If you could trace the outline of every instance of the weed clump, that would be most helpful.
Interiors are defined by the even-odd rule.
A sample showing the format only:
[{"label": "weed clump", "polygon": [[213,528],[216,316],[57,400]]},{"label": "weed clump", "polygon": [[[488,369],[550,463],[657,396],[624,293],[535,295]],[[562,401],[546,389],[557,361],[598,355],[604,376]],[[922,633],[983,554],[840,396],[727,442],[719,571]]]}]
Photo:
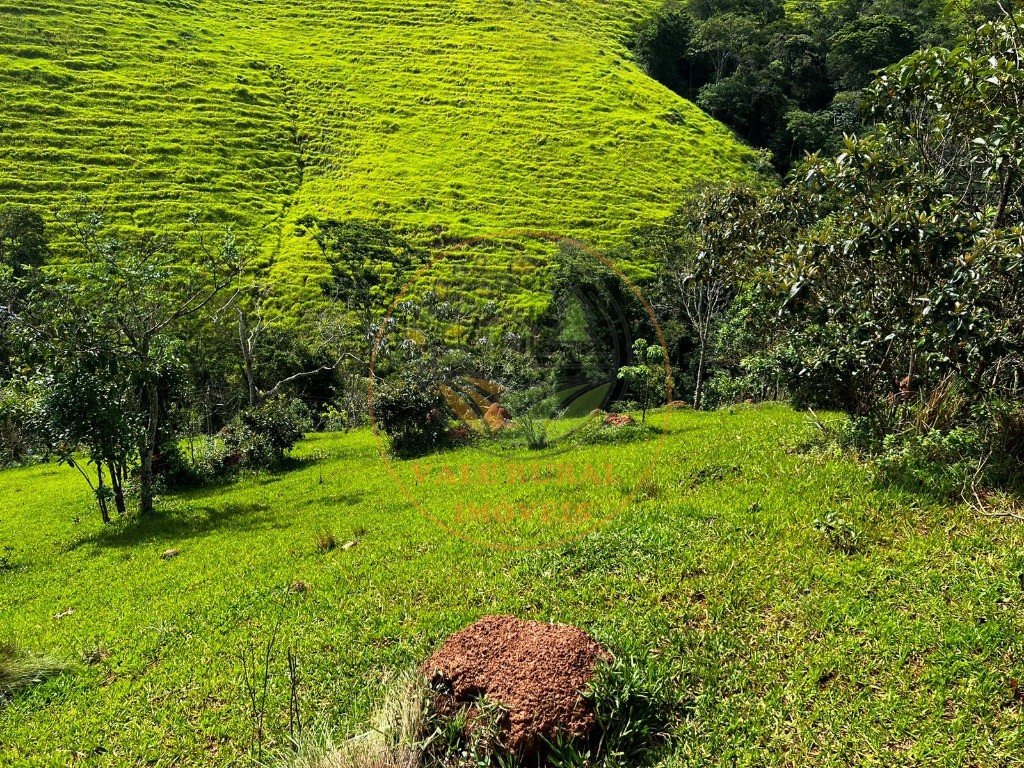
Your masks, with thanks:
[{"label": "weed clump", "polygon": [[337,540],[334,533],[329,529],[324,529],[317,532],[314,537],[316,547],[319,552],[326,553],[334,550],[337,546]]},{"label": "weed clump", "polygon": [[855,554],[862,551],[865,543],[863,535],[855,525],[834,511],[830,510],[814,520],[814,528],[821,534],[832,549],[847,554]]},{"label": "weed clump", "polygon": [[12,641],[0,642],[0,705],[11,699],[16,691],[34,684],[40,683],[65,671],[67,667],[58,661],[26,652]]}]

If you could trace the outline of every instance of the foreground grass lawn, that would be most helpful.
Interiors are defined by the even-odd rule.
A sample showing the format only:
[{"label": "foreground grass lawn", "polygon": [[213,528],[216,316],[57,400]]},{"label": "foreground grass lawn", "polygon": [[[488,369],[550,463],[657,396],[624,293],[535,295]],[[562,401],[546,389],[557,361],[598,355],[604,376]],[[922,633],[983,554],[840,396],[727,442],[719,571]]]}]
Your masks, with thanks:
[{"label": "foreground grass lawn", "polygon": [[[536,551],[500,551],[474,545],[442,531],[409,504],[382,463],[370,433],[314,436],[298,449],[296,469],[162,500],[159,519],[103,530],[81,481],[71,470],[50,465],[0,473],[0,557],[9,546],[9,567],[0,570],[0,640],[8,634],[32,650],[76,663],[74,671],[21,694],[0,712],[0,765],[253,765],[259,758],[242,663],[255,660],[262,687],[262,656],[272,644],[266,700],[267,753],[287,746],[289,700],[286,652],[298,658],[300,709],[306,730],[322,725],[339,734],[359,731],[388,674],[416,665],[450,633],[484,614],[497,612],[582,625],[618,651],[664,667],[676,680],[686,713],[662,765],[1011,765],[1024,747],[1017,681],[1024,676],[1024,525],[1010,518],[987,518],[901,490],[874,488],[869,470],[848,460],[797,450],[810,433],[804,415],[775,406],[705,414],[673,413],[660,462],[639,495],[600,531],[573,543]],[[830,511],[860,538],[855,552],[846,552],[814,525]],[[320,553],[314,539],[325,528],[357,546]],[[453,467],[466,462],[467,450],[445,455]],[[621,448],[591,447],[595,461]],[[181,551],[173,560],[159,558],[170,547]],[[289,589],[299,579],[309,591]]]}]

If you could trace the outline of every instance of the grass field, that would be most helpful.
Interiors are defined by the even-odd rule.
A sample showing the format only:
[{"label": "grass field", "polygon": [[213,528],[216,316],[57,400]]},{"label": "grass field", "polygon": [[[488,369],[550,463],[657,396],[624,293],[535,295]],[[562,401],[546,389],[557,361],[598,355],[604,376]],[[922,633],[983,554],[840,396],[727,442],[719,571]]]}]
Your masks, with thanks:
[{"label": "grass field", "polygon": [[[273,634],[266,708],[269,752],[286,745],[288,702],[286,651],[293,648],[300,666],[299,701],[308,731],[321,724],[340,736],[360,731],[387,676],[416,665],[450,633],[488,612],[573,623],[592,631],[619,654],[631,654],[671,676],[686,711],[661,765],[865,765],[992,766],[1017,764],[1024,742],[1018,681],[1024,674],[1024,526],[1012,518],[989,518],[903,490],[876,488],[869,469],[845,458],[802,449],[812,430],[804,416],[778,405],[710,413],[674,412],[653,474],[615,519],[585,539],[538,551],[501,551],[474,545],[441,530],[407,502],[379,457],[370,432],[315,436],[299,446],[293,469],[223,487],[165,497],[158,519],[103,529],[79,478],[69,469],[46,465],[0,472],[0,628],[25,648],[74,665],[71,672],[22,692],[0,712],[0,765],[255,765],[251,710],[242,664],[260,658]],[[637,445],[592,445],[573,453],[576,463],[615,463],[616,473],[631,471]],[[321,553],[314,539],[324,528],[355,547]],[[478,460],[475,448],[442,455],[451,470]],[[597,500],[614,507],[629,489],[608,483]],[[428,510],[441,515],[455,499],[424,496]],[[304,593],[289,589],[299,579],[309,586]]]},{"label": "grass field", "polygon": [[82,2],[19,0],[0,5],[0,200],[51,208],[81,192],[139,225],[177,223],[195,209],[217,223],[233,222],[247,242],[255,244],[287,299],[314,296],[325,269],[316,247],[294,224],[303,214],[388,220],[416,232],[462,237],[516,228],[546,229],[609,248],[634,224],[665,216],[694,183],[742,176],[751,155],[721,126],[641,73],[622,44],[634,22],[658,4],[656,0],[623,3],[558,0],[440,3],[429,0],[142,0]]}]

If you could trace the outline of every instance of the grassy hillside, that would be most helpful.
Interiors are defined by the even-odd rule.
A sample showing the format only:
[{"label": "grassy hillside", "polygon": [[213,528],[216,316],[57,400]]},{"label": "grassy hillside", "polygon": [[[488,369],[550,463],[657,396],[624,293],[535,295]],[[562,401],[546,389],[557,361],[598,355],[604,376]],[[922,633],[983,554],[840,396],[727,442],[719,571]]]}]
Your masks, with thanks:
[{"label": "grassy hillside", "polygon": [[[278,629],[270,666],[267,724],[272,745],[285,744],[288,706],[285,650],[294,648],[301,670],[300,702],[308,727],[320,719],[342,735],[360,729],[385,676],[418,663],[452,631],[489,612],[576,623],[594,632],[619,653],[633,653],[674,679],[687,710],[663,765],[1011,765],[1024,747],[1023,707],[1015,682],[1024,676],[1023,528],[1018,522],[945,507],[913,494],[875,487],[868,470],[847,460],[794,450],[809,431],[805,416],[777,406],[712,413],[673,412],[660,463],[642,495],[601,531],[577,543],[535,552],[501,552],[471,545],[431,525],[396,489],[368,433],[317,436],[301,446],[297,467],[288,472],[163,500],[164,515],[151,522],[101,530],[83,482],[70,470],[47,464],[0,474],[0,627],[31,650],[76,663],[76,670],[16,696],[0,713],[0,766],[250,765],[252,726],[242,671]],[[314,535],[324,527],[359,543],[351,549],[318,553]],[[580,462],[622,461],[622,447],[595,446],[574,454]],[[476,457],[458,450],[443,456],[454,469]],[[622,494],[617,486],[602,486],[610,501]],[[309,585],[304,594],[288,590],[297,579]],[[181,550],[173,560],[159,558],[169,547]]]},{"label": "grassy hillside", "polygon": [[502,2],[407,0],[19,0],[0,4],[0,200],[50,207],[82,191],[142,224],[177,219],[198,208],[214,221],[235,222],[275,266],[275,279],[295,289],[325,274],[314,245],[293,224],[303,214],[390,219],[415,229],[444,228],[459,236],[520,227],[549,229],[608,247],[632,224],[664,215],[693,182],[741,175],[748,155],[721,126],[640,73],[621,43],[634,21],[657,1],[513,0]]}]

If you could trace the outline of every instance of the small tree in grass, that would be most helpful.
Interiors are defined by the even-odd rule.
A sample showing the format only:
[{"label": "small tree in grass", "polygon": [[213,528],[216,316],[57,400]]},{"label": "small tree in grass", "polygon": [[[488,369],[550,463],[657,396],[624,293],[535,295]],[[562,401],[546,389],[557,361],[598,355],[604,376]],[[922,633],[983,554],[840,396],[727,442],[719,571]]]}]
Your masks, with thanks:
[{"label": "small tree in grass", "polygon": [[126,514],[125,489],[132,463],[131,458],[145,437],[145,425],[130,391],[121,386],[117,359],[95,352],[60,362],[37,379],[36,384],[41,394],[35,407],[35,415],[54,450],[63,462],[79,471],[94,493],[104,523],[110,522],[110,501],[121,517]]},{"label": "small tree in grass", "polygon": [[667,383],[666,360],[663,347],[658,344],[650,344],[643,338],[634,341],[632,349],[634,364],[620,368],[618,378],[624,380],[640,398],[642,410],[642,421],[646,421],[646,413],[655,397],[664,397]]},{"label": "small tree in grass", "polygon": [[[242,261],[233,237],[228,233],[218,248],[208,248],[201,236],[190,242],[168,236],[123,237],[106,229],[101,215],[84,209],[58,217],[79,246],[64,263],[47,268],[43,278],[12,318],[26,369],[35,370],[34,384],[40,391],[38,421],[42,432],[67,462],[81,470],[94,489],[105,521],[110,517],[105,502],[112,497],[120,512],[124,512],[123,487],[130,471],[137,471],[141,514],[152,513],[155,495],[155,464],[166,429],[165,422],[177,367],[175,349],[188,331],[185,325],[233,300],[229,288],[241,277]],[[82,451],[94,469],[95,483],[81,464],[77,452]]]}]

